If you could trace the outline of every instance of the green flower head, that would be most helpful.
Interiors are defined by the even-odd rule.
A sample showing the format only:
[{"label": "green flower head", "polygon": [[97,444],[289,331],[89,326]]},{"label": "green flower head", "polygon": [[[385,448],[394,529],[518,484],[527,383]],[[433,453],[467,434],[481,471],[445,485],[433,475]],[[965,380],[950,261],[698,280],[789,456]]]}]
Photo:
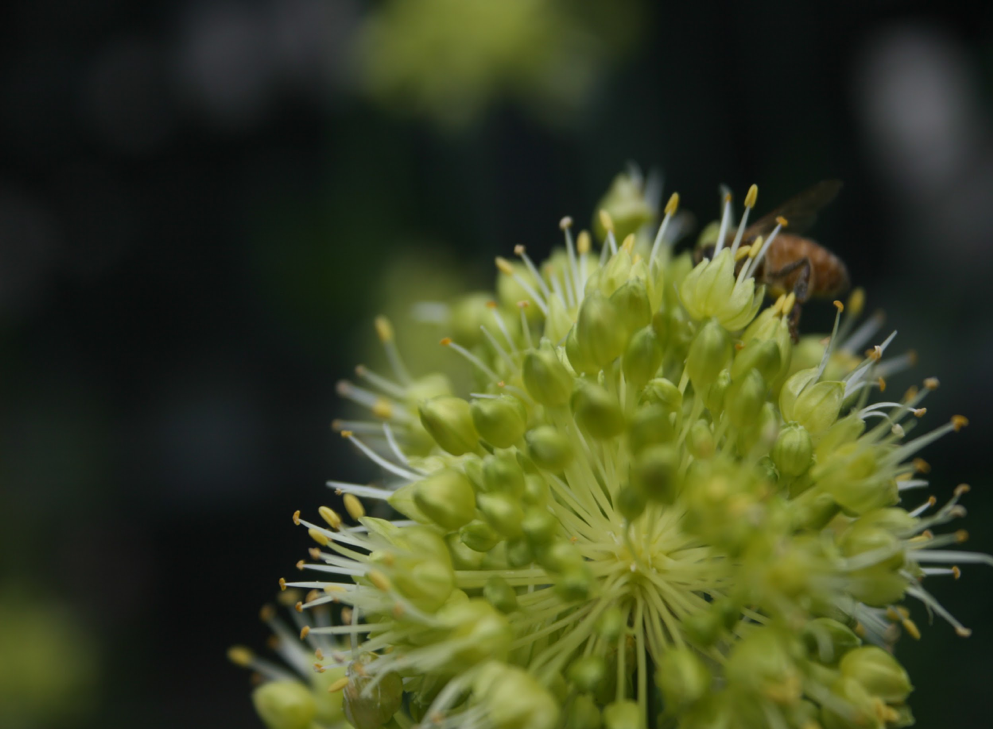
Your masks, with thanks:
[{"label": "green flower head", "polygon": [[[326,506],[312,522],[293,515],[316,543],[299,579],[282,586],[312,591],[297,606],[305,644],[274,623],[283,657],[310,678],[304,681],[240,652],[234,658],[257,668],[269,682],[255,690],[258,712],[271,727],[484,727],[542,729],[561,727],[880,727],[910,724],[910,678],[890,652],[898,634],[920,635],[903,602],[910,597],[968,634],[923,585],[927,578],[959,573],[953,564],[990,563],[990,557],[945,549],[965,536],[934,530],[962,514],[960,485],[940,509],[933,498],[909,508],[903,500],[927,484],[920,449],[967,423],[961,416],[922,435],[911,435],[937,382],[930,378],[898,400],[877,400],[889,376],[911,364],[911,356],[889,357],[893,334],[858,355],[876,336],[879,320],[859,324],[864,294],[858,290],[838,309],[833,333],[825,341],[792,343],[789,320],[796,298],[784,295],[767,307],[752,275],[763,253],[732,245],[696,265],[671,250],[678,197],[674,195],[646,244],[636,245],[641,228],[618,242],[608,213],[599,255],[585,231],[574,238],[570,219],[563,220],[564,245],[540,266],[519,246],[517,263],[498,258],[497,295],[454,302],[437,318],[462,336],[441,343],[474,374],[470,391],[453,392],[442,376],[407,372],[388,322],[376,323],[392,372],[389,376],[358,368],[362,383],[342,383],[338,392],[368,410],[370,417],[345,423],[341,434],[382,472],[377,484],[328,483],[343,499],[347,519]],[[733,233],[729,202],[720,229]]]}]

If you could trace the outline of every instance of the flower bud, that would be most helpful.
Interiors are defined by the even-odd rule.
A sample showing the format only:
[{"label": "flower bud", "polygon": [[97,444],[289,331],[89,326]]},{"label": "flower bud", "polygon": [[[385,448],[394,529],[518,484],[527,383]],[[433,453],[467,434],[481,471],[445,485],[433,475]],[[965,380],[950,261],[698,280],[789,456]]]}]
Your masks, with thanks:
[{"label": "flower bud", "polygon": [[663,357],[663,350],[658,338],[651,327],[644,327],[633,334],[623,355],[622,366],[625,378],[635,386],[641,388],[655,375],[662,363]]},{"label": "flower bud", "polygon": [[474,426],[469,403],[457,397],[445,396],[423,402],[419,407],[420,419],[423,426],[442,449],[456,456],[475,451],[478,447],[479,436]]},{"label": "flower bud", "polygon": [[509,539],[506,543],[506,556],[509,567],[518,568],[532,564],[535,560],[534,550],[526,538],[517,538],[515,539]]},{"label": "flower bud", "polygon": [[729,334],[717,321],[710,321],[699,330],[691,345],[686,361],[686,370],[695,389],[700,392],[717,380],[719,374],[726,366],[731,356],[732,350],[732,342]]},{"label": "flower bud", "polygon": [[635,278],[628,280],[609,297],[616,313],[618,325],[622,328],[626,339],[634,332],[650,324],[652,317],[647,291],[644,281]]},{"label": "flower bud", "polygon": [[841,673],[844,678],[857,680],[870,694],[888,703],[903,703],[913,689],[905,670],[893,656],[877,646],[863,646],[847,652],[841,660],[839,666]]},{"label": "flower bud", "polygon": [[734,273],[735,265],[729,249],[725,248],[714,259],[702,261],[684,278],[679,288],[682,301],[690,316],[697,321],[713,318],[729,330],[740,330],[754,318],[763,297],[755,295],[755,280],[751,276],[737,282]]},{"label": "flower bud", "polygon": [[823,705],[821,709],[821,724],[827,729],[883,729],[888,725],[880,713],[887,708],[871,695],[856,679],[839,678],[830,689],[834,700]]},{"label": "flower bud", "polygon": [[[610,257],[605,267],[600,270],[596,288],[606,297],[610,297],[631,278],[631,269],[634,262],[629,252],[623,248]],[[591,291],[588,286],[587,295]]]},{"label": "flower bud", "polygon": [[516,538],[522,535],[521,524],[523,517],[523,511],[517,498],[510,494],[504,493],[486,493],[477,495],[477,502],[479,510],[490,525],[499,533],[505,537]]},{"label": "flower bud", "polygon": [[590,360],[602,369],[622,354],[627,343],[627,336],[613,303],[596,290],[586,296],[580,307],[576,328],[577,344]]},{"label": "flower bud", "polygon": [[693,425],[690,430],[687,440],[687,447],[691,455],[697,460],[708,459],[713,455],[716,449],[716,445],[713,432],[710,423],[703,419],[699,419]]},{"label": "flower bud", "polygon": [[414,485],[414,503],[423,514],[440,526],[448,530],[455,530],[471,521],[475,514],[475,496],[468,478],[461,472],[447,468],[436,471]]},{"label": "flower bud", "polygon": [[645,404],[660,405],[670,413],[682,411],[682,394],[674,383],[664,378],[656,378],[649,381],[642,391],[639,404]]},{"label": "flower bud", "polygon": [[470,409],[473,423],[480,436],[489,443],[499,448],[509,448],[519,441],[526,429],[528,417],[526,407],[517,397],[502,395],[496,398],[475,399],[471,404]]},{"label": "flower bud", "polygon": [[591,697],[585,694],[577,695],[568,710],[565,726],[571,729],[601,729],[601,716],[600,711],[595,702]]},{"label": "flower bud", "polygon": [[695,652],[688,648],[669,649],[664,653],[655,672],[655,681],[662,694],[666,711],[672,713],[680,711],[704,697],[711,691],[712,675]]},{"label": "flower bud", "polygon": [[603,719],[604,729],[645,729],[645,718],[642,711],[637,702],[630,700],[613,701],[603,710]]},{"label": "flower bud", "polygon": [[651,500],[669,504],[674,502],[678,493],[677,473],[680,463],[680,450],[671,445],[665,444],[649,446],[636,458],[631,468],[631,481]]},{"label": "flower bud", "polygon": [[492,575],[484,586],[483,591],[483,597],[502,613],[506,614],[516,611],[518,606],[517,599],[517,595],[513,587],[502,577],[498,575]]},{"label": "flower bud", "polygon": [[551,544],[558,531],[559,523],[555,516],[545,508],[531,507],[525,512],[521,526],[525,537],[536,547],[542,547]]},{"label": "flower bud", "polygon": [[252,692],[253,703],[259,716],[269,729],[309,729],[316,712],[316,705],[310,689],[298,681],[292,680],[280,680],[263,683]]},{"label": "flower bud", "polygon": [[487,523],[478,519],[474,519],[459,529],[459,537],[462,543],[470,549],[479,552],[487,552],[495,547],[504,538]]},{"label": "flower bud", "polygon": [[449,551],[452,561],[453,567],[458,570],[477,570],[481,568],[484,560],[488,553],[481,552],[473,550],[461,541],[460,534],[456,533],[451,533],[445,537],[445,542]]},{"label": "flower bud", "polygon": [[522,498],[524,504],[535,506],[542,506],[548,502],[550,493],[548,485],[542,477],[535,473],[528,473],[525,477],[525,486]]},{"label": "flower bud", "polygon": [[646,197],[643,181],[638,177],[634,177],[628,173],[620,173],[613,181],[607,191],[595,207],[596,213],[593,217],[593,231],[598,240],[604,242],[607,232],[600,211],[606,211],[613,225],[613,230],[618,241],[622,241],[628,235],[637,231],[656,217],[656,211]]},{"label": "flower bud", "polygon": [[600,385],[579,379],[575,392],[571,399],[571,407],[576,421],[589,435],[598,440],[606,440],[619,434],[624,429],[624,417],[616,398]]},{"label": "flower bud", "polygon": [[648,498],[647,494],[639,487],[630,483],[621,486],[618,492],[616,503],[616,507],[619,512],[628,522],[632,522],[636,519],[641,516],[647,506]]},{"label": "flower bud", "polygon": [[577,329],[574,325],[570,330],[566,339],[565,348],[568,359],[575,372],[591,375],[596,375],[601,369],[592,355],[587,349],[581,346],[577,334]]},{"label": "flower bud", "polygon": [[533,429],[526,434],[529,450],[529,455],[536,465],[546,470],[556,472],[562,471],[570,462],[573,455],[571,445],[567,436],[551,426],[546,425]]},{"label": "flower bud", "polygon": [[488,719],[496,729],[554,729],[560,724],[559,706],[554,697],[529,674],[522,669],[513,666],[501,665],[495,662],[476,680],[474,691],[486,709]]},{"label": "flower bud", "polygon": [[511,629],[506,617],[488,602],[481,598],[472,598],[464,602],[446,604],[437,614],[438,620],[450,629],[450,640],[446,642],[454,646],[449,663],[452,670],[461,670],[480,663],[491,658],[501,659],[506,656],[512,635]]},{"label": "flower bud", "polygon": [[525,356],[522,373],[525,386],[528,392],[537,402],[550,407],[557,407],[567,404],[573,388],[573,378],[548,339],[543,339],[538,349],[530,351]]},{"label": "flower bud", "polygon": [[510,453],[488,455],[483,459],[482,472],[483,490],[487,492],[508,494],[515,497],[519,497],[523,494],[525,486],[524,473],[516,458]]},{"label": "flower bud", "polygon": [[726,674],[729,684],[750,691],[761,694],[780,704],[794,703],[801,696],[801,683],[799,673],[793,661],[786,643],[770,628],[763,627],[755,629],[738,642],[733,648],[726,665]]},{"label": "flower bud", "polygon": [[389,721],[402,705],[403,689],[402,680],[396,673],[390,672],[376,678],[376,683],[366,691],[374,679],[366,673],[365,667],[377,659],[375,655],[366,653],[349,664],[347,671],[348,683],[344,689],[344,708],[347,721],[356,729],[377,729]]},{"label": "flower bud", "polygon": [[628,437],[629,448],[633,454],[637,454],[647,446],[675,441],[676,434],[669,418],[669,411],[659,405],[648,405],[639,408],[633,415],[629,426]]},{"label": "flower bud", "polygon": [[603,658],[597,655],[587,655],[574,660],[569,666],[566,672],[567,679],[581,691],[586,693],[593,692],[606,677],[607,667]]},{"label": "flower bud", "polygon": [[851,629],[835,620],[821,617],[811,620],[804,626],[801,637],[807,650],[808,656],[822,664],[829,666],[835,666],[845,654],[861,645],[861,641]]},{"label": "flower bud", "polygon": [[805,473],[811,464],[812,454],[812,444],[810,436],[804,427],[796,423],[790,423],[781,430],[770,455],[781,475],[790,478],[795,478]]},{"label": "flower bud", "polygon": [[725,401],[731,382],[729,370],[725,369],[718,374],[717,379],[702,392],[704,403],[716,421],[723,412],[725,405]]},{"label": "flower bud", "polygon": [[731,376],[733,380],[739,379],[751,369],[756,369],[766,382],[771,384],[779,374],[782,360],[780,348],[776,341],[768,339],[753,339],[736,355],[731,367]]},{"label": "flower bud", "polygon": [[446,554],[447,564],[436,559],[419,559],[394,571],[393,578],[393,586],[419,609],[429,612],[433,612],[442,606],[455,587],[455,579],[450,560]]},{"label": "flower bud", "polygon": [[837,419],[843,402],[845,386],[843,382],[836,382],[826,381],[809,385],[797,396],[792,415],[795,420],[802,425],[813,435],[817,435],[828,429]]}]

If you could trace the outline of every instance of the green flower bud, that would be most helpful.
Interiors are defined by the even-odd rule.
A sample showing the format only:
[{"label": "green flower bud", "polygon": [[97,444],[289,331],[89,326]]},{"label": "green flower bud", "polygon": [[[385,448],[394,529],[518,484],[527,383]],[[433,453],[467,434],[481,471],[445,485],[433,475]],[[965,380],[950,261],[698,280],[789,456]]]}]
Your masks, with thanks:
[{"label": "green flower bud", "polygon": [[684,620],[684,625],[687,635],[693,644],[701,648],[707,648],[715,644],[724,631],[720,616],[712,609],[688,615]]},{"label": "green flower bud", "polygon": [[455,578],[451,564],[432,559],[420,559],[406,564],[400,569],[393,570],[393,586],[421,610],[433,612],[443,605],[455,586]]},{"label": "green flower bud", "polygon": [[881,715],[888,707],[880,704],[857,680],[841,678],[832,686],[831,692],[837,699],[821,707],[821,722],[825,729],[883,729],[888,724]]},{"label": "green flower bud", "polygon": [[802,686],[799,673],[790,654],[787,644],[770,628],[756,628],[735,645],[726,665],[726,674],[730,685],[760,694],[780,704],[791,704],[799,700]]},{"label": "green flower bud", "polygon": [[770,339],[753,339],[736,355],[731,367],[731,376],[733,380],[737,380],[750,370],[756,369],[766,382],[771,384],[781,372],[782,357],[779,344],[775,341]]},{"label": "green flower bud", "polygon": [[717,321],[710,321],[703,326],[694,339],[690,347],[686,362],[686,370],[695,389],[700,392],[717,380],[719,373],[726,367],[732,352],[732,342],[729,334]]},{"label": "green flower bud", "polygon": [[570,363],[576,372],[595,376],[601,369],[597,362],[589,351],[581,345],[577,335],[577,329],[575,326],[571,328],[567,337],[565,347],[567,356]]},{"label": "green flower bud", "polygon": [[588,693],[593,691],[606,679],[607,667],[602,657],[595,655],[587,655],[574,660],[569,666],[566,673],[568,680],[576,686],[580,691]]},{"label": "green flower bud", "polygon": [[617,324],[623,329],[626,338],[636,331],[651,324],[652,316],[646,286],[644,281],[640,279],[629,279],[609,297],[618,318]]},{"label": "green flower bud", "polygon": [[522,498],[524,504],[535,506],[542,506],[547,503],[550,495],[549,488],[545,480],[540,475],[530,473],[525,476],[525,486]]},{"label": "green flower bud", "polygon": [[840,661],[839,668],[843,677],[855,680],[872,695],[878,697],[884,702],[897,704],[904,702],[913,689],[906,671],[893,656],[877,646],[863,646],[847,652]]},{"label": "green flower bud", "polygon": [[416,504],[415,496],[419,483],[412,483],[402,486],[391,494],[388,498],[388,502],[391,507],[408,518],[423,524],[429,523],[433,520],[425,514]]},{"label": "green flower bud", "polygon": [[656,212],[645,196],[644,186],[641,180],[626,173],[621,173],[615,178],[605,194],[596,205],[592,223],[594,233],[599,241],[604,242],[607,232],[600,211],[606,211],[613,225],[613,230],[618,241],[623,241],[627,235],[634,233],[655,218]]},{"label": "green flower bud", "polygon": [[554,697],[522,668],[495,664],[476,681],[475,692],[487,710],[488,719],[496,729],[556,729],[560,719],[559,706]]},{"label": "green flower bud", "polygon": [[414,484],[414,503],[419,510],[435,523],[447,530],[454,530],[470,522],[475,515],[475,496],[469,479],[462,473],[453,469],[441,469]]},{"label": "green flower bud", "polygon": [[894,504],[899,500],[897,483],[887,471],[880,472],[877,451],[863,447],[858,443],[850,443],[840,447],[832,454],[812,468],[811,477],[849,513],[861,514]]},{"label": "green flower bud", "polygon": [[734,274],[735,264],[728,249],[727,247],[711,260],[702,260],[684,279],[679,288],[682,301],[690,316],[697,321],[714,318],[731,331],[742,329],[753,319],[761,304],[762,296],[755,293],[755,280],[751,276],[737,282]]},{"label": "green flower bud", "polygon": [[639,404],[659,405],[671,413],[682,411],[682,394],[674,383],[664,378],[657,378],[649,381],[643,389],[639,400]]},{"label": "green flower bud", "polygon": [[669,650],[664,653],[655,672],[655,681],[662,694],[666,711],[672,713],[680,711],[709,694],[711,689],[712,677],[709,671],[695,652],[687,648]]},{"label": "green flower bud", "polygon": [[609,644],[616,643],[627,624],[627,613],[619,608],[615,606],[606,609],[597,622],[596,629],[601,638]]},{"label": "green flower bud", "polygon": [[517,595],[513,587],[502,577],[498,575],[493,575],[487,581],[483,589],[483,595],[491,604],[501,612],[505,614],[513,612],[518,609]]},{"label": "green flower bud", "polygon": [[530,457],[539,467],[552,472],[560,472],[569,464],[573,457],[572,448],[567,436],[551,426],[541,426],[530,431],[526,435]]},{"label": "green flower bud", "polygon": [[521,523],[523,519],[523,512],[519,500],[509,493],[490,493],[477,495],[477,505],[486,520],[497,532],[506,537],[516,538],[522,535]]},{"label": "green flower bud", "polygon": [[729,387],[725,405],[726,415],[734,427],[740,429],[749,429],[759,425],[759,419],[767,398],[768,386],[757,369],[750,369],[742,377],[732,383]]},{"label": "green flower bud", "polygon": [[518,568],[530,565],[535,561],[535,553],[530,543],[524,538],[511,539],[506,542],[506,551],[507,561],[510,567]]},{"label": "green flower bud", "polygon": [[503,539],[502,535],[498,533],[487,523],[480,520],[475,519],[459,529],[459,537],[462,543],[470,549],[479,552],[487,552],[492,549]]},{"label": "green flower bud", "polygon": [[647,506],[648,498],[647,494],[639,487],[629,483],[624,485],[619,489],[616,503],[616,507],[619,512],[628,522],[632,522],[642,514]]},{"label": "green flower bud", "polygon": [[674,446],[666,444],[647,447],[636,459],[631,468],[631,480],[649,499],[669,504],[674,503],[678,492],[677,474],[681,457],[680,451]]},{"label": "green flower bud", "polygon": [[628,381],[637,387],[643,387],[657,372],[662,363],[663,357],[663,350],[658,338],[651,327],[644,327],[633,334],[623,355],[622,366],[625,377]]},{"label": "green flower bud", "polygon": [[819,530],[825,526],[838,514],[840,507],[831,495],[819,489],[810,489],[791,501],[791,507],[794,527],[798,529]]},{"label": "green flower bud", "polygon": [[265,683],[256,688],[252,694],[253,703],[259,716],[269,729],[309,729],[316,712],[316,705],[310,689],[296,680],[279,680]]},{"label": "green flower bud", "polygon": [[595,290],[586,296],[581,305],[576,326],[577,344],[589,359],[602,369],[622,354],[627,343],[627,333],[612,302]]},{"label": "green flower bud", "polygon": [[606,707],[603,712],[604,729],[645,729],[645,718],[641,709],[635,701],[629,700],[614,701]]},{"label": "green flower bud", "polygon": [[589,695],[581,694],[576,696],[568,710],[565,726],[571,729],[601,729],[601,716],[600,711],[593,699]]},{"label": "green flower bud", "polygon": [[[490,305],[492,295],[485,292],[478,292],[462,296],[452,305],[450,322],[452,337],[463,346],[470,348],[475,346],[483,340],[481,326],[492,326],[494,315],[503,317],[504,313],[498,308],[494,309]],[[504,320],[506,325],[514,325],[508,318]]]},{"label": "green flower bud", "polygon": [[795,478],[805,473],[812,463],[812,442],[809,434],[803,426],[796,423],[790,423],[781,430],[770,455],[781,475],[790,478]]},{"label": "green flower bud", "polygon": [[476,451],[478,447],[479,436],[474,426],[469,403],[457,397],[443,396],[422,403],[419,408],[420,418],[422,425],[442,449],[455,456]]},{"label": "green flower bud", "polygon": [[541,547],[549,545],[555,537],[559,528],[559,521],[546,508],[532,507],[525,512],[521,526],[525,537],[536,547]]},{"label": "green flower bud", "polygon": [[496,398],[477,399],[471,403],[470,408],[473,423],[480,436],[489,443],[499,448],[509,448],[518,442],[526,430],[528,417],[526,407],[517,397],[502,395]]},{"label": "green flower bud", "polygon": [[356,729],[377,729],[387,723],[399,709],[402,703],[403,687],[401,678],[395,673],[390,672],[381,677],[377,675],[377,681],[367,694],[366,689],[374,679],[365,672],[365,667],[379,658],[372,654],[364,654],[348,665],[347,675],[349,682],[344,689],[344,706],[346,719]]},{"label": "green flower bud", "polygon": [[525,486],[524,473],[515,456],[511,453],[487,455],[483,460],[482,471],[484,492],[504,493],[518,498],[523,494]]},{"label": "green flower bud", "polygon": [[705,388],[702,393],[705,404],[715,420],[719,418],[723,411],[725,406],[725,401],[731,382],[730,373],[726,368],[718,374],[717,378],[712,384]]},{"label": "green flower bud", "polygon": [[450,630],[450,643],[455,647],[449,663],[451,670],[459,670],[473,666],[493,658],[500,660],[506,657],[512,637],[512,632],[507,618],[488,602],[480,598],[472,598],[465,602],[445,605],[437,614],[438,619]]},{"label": "green flower bud", "polygon": [[659,405],[647,405],[638,409],[631,418],[628,435],[628,441],[631,452],[636,455],[647,446],[675,441],[676,434],[669,418],[669,411]]},{"label": "green flower bud", "polygon": [[815,449],[815,455],[818,461],[827,461],[832,454],[843,446],[854,442],[865,431],[865,422],[854,413],[839,420],[829,428],[827,432],[821,435]]},{"label": "green flower bud", "polygon": [[807,386],[797,397],[793,410],[793,418],[802,425],[813,435],[817,435],[826,430],[835,423],[841,408],[844,395],[845,386],[843,382],[819,382]]},{"label": "green flower bud", "polygon": [[483,560],[486,554],[469,548],[465,543],[461,541],[460,534],[453,533],[445,536],[445,542],[451,556],[453,567],[458,570],[478,570],[482,566]]},{"label": "green flower bud", "polygon": [[616,398],[599,385],[580,380],[571,400],[571,406],[577,423],[595,439],[604,440],[619,434],[624,429],[624,418]]},{"label": "green flower bud", "polygon": [[845,654],[861,645],[861,641],[851,629],[837,621],[827,618],[816,618],[811,620],[804,626],[801,636],[810,658],[828,666],[835,666]]},{"label": "green flower bud", "polygon": [[[631,256],[626,250],[622,249],[615,255],[611,256],[605,267],[600,270],[597,285],[599,292],[608,298],[613,294],[631,278],[631,270],[633,263]],[[586,294],[589,295],[590,290],[588,285]]]},{"label": "green flower bud", "polygon": [[710,423],[703,419],[699,419],[693,425],[690,430],[687,440],[687,446],[690,453],[696,460],[708,459],[714,454],[716,447],[714,436]]},{"label": "green flower bud", "polygon": [[530,351],[525,356],[522,372],[523,380],[528,393],[538,402],[549,407],[557,407],[567,404],[573,388],[573,377],[562,362],[549,340],[543,338],[538,349]]},{"label": "green flower bud", "polygon": [[554,574],[560,574],[571,568],[581,567],[585,563],[582,555],[574,544],[564,539],[557,539],[537,553],[537,561],[547,572]]}]

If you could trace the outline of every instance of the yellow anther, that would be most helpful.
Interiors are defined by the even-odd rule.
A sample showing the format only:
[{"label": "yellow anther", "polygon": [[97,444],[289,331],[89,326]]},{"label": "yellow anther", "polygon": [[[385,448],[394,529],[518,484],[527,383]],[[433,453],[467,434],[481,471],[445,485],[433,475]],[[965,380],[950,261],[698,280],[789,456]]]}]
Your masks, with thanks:
[{"label": "yellow anther", "polygon": [[274,607],[269,604],[265,604],[260,610],[259,616],[261,621],[267,622],[274,618],[276,611]]},{"label": "yellow anther", "polygon": [[958,636],[965,638],[970,637],[972,632],[971,629],[960,626],[955,628],[955,631]]},{"label": "yellow anther", "polygon": [[318,510],[320,515],[326,522],[330,526],[337,531],[341,527],[342,521],[340,516],[332,508],[325,506],[321,506]]},{"label": "yellow anther", "polygon": [[294,606],[294,608],[298,613],[302,613],[303,611],[303,602],[301,601],[297,601]]},{"label": "yellow anther", "polygon": [[390,580],[381,571],[375,570],[371,570],[367,575],[369,580],[374,586],[383,591],[389,591],[391,588]]},{"label": "yellow anther", "polygon": [[449,337],[445,337],[441,339],[439,343],[443,346],[447,346],[451,345],[453,340]]},{"label": "yellow anther", "polygon": [[399,603],[395,603],[392,608],[391,613],[394,619],[399,620],[404,616],[405,610],[403,606]]},{"label": "yellow anther", "polygon": [[840,301],[839,300],[835,300],[834,299],[833,304],[839,313],[843,312],[845,308],[844,304]]},{"label": "yellow anther", "polygon": [[921,407],[923,408],[917,408],[913,410],[913,415],[918,418],[923,417],[926,413],[928,409]]},{"label": "yellow anther", "polygon": [[777,298],[772,307],[772,312],[774,316],[779,314],[782,312],[782,308],[786,297],[784,293]]},{"label": "yellow anther", "polygon": [[758,188],[756,184],[752,184],[748,190],[744,202],[744,206],[749,209],[754,208],[757,200]]},{"label": "yellow anther", "polygon": [[635,235],[632,233],[625,237],[620,249],[625,250],[629,254],[631,254],[634,248],[635,242]]},{"label": "yellow anther", "polygon": [[955,531],[955,535],[956,541],[960,543],[963,543],[967,541],[969,537],[969,535],[967,531],[963,529]]},{"label": "yellow anther", "polygon": [[897,622],[901,620],[902,616],[891,606],[886,609],[886,618],[892,622]]},{"label": "yellow anther", "polygon": [[750,255],[751,247],[750,245],[744,245],[739,248],[735,254],[734,259],[735,261],[739,261]]},{"label": "yellow anther", "polygon": [[300,514],[301,514],[300,510],[295,510],[292,516],[293,522],[296,525],[300,525]]},{"label": "yellow anther", "polygon": [[581,255],[588,253],[591,249],[591,237],[588,231],[584,230],[579,233],[576,242],[577,253]]},{"label": "yellow anther", "polygon": [[865,355],[868,358],[874,361],[879,361],[883,354],[882,348],[878,345],[866,350]]},{"label": "yellow anther", "polygon": [[758,236],[755,240],[751,247],[749,254],[750,258],[754,259],[762,249],[764,242],[764,236]]},{"label": "yellow anther", "polygon": [[384,316],[377,316],[374,323],[377,335],[381,342],[385,343],[393,341],[394,337],[394,330],[389,320]]},{"label": "yellow anther", "polygon": [[848,299],[847,305],[851,316],[859,316],[863,312],[865,301],[865,291],[861,286],[852,291]]},{"label": "yellow anther", "polygon": [[732,194],[729,192],[725,194],[724,198],[724,202],[729,204],[732,200]]},{"label": "yellow anther", "polygon": [[315,589],[311,589],[304,598],[304,602],[307,603],[311,602],[319,597],[320,593]]},{"label": "yellow anther", "polygon": [[280,639],[275,635],[270,635],[266,640],[266,644],[269,649],[275,651],[279,650],[280,643]]},{"label": "yellow anther", "polygon": [[777,216],[776,219],[777,224],[783,227],[784,228],[788,226],[788,221],[785,217],[781,216]]},{"label": "yellow anther", "polygon": [[887,385],[886,380],[880,376],[877,380],[878,385],[881,393],[885,392]]},{"label": "yellow anther", "polygon": [[305,562],[302,558],[295,565],[298,570],[301,571],[305,568]]},{"label": "yellow anther", "polygon": [[315,649],[315,656],[319,661],[323,661],[324,659],[324,655],[322,650],[319,647]]},{"label": "yellow anther", "polygon": [[308,553],[309,553],[312,559],[317,560],[321,558],[321,553],[319,549],[314,547],[308,549]]},{"label": "yellow anther", "polygon": [[934,377],[930,377],[924,380],[924,385],[927,389],[932,391],[937,389],[939,385],[938,379]]},{"label": "yellow anther", "polygon": [[911,386],[903,395],[903,402],[908,402],[913,400],[919,393],[919,389],[915,386]]},{"label": "yellow anther", "polygon": [[524,255],[526,248],[521,244],[515,245],[513,250],[515,255],[519,256],[519,257]]},{"label": "yellow anther", "polygon": [[614,232],[614,224],[612,218],[609,213],[604,209],[599,210],[599,219],[602,225],[606,231],[610,232]]},{"label": "yellow anther", "polygon": [[859,622],[854,626],[854,631],[859,638],[864,638],[866,635],[866,630],[864,626]]},{"label": "yellow anther", "polygon": [[321,664],[319,663],[315,663],[314,666],[314,670],[318,673],[322,673],[326,672],[326,668]]},{"label": "yellow anther", "polygon": [[340,619],[342,624],[351,624],[353,617],[353,610],[347,607],[343,607],[340,614]]},{"label": "yellow anther", "polygon": [[311,527],[308,531],[309,536],[316,542],[322,546],[329,546],[330,540],[319,530]]},{"label": "yellow anther", "polygon": [[500,272],[509,275],[514,275],[514,270],[512,264],[506,259],[502,257],[498,256],[495,259],[496,266]]},{"label": "yellow anther", "polygon": [[915,367],[918,362],[918,353],[914,350],[908,350],[906,354],[911,367]]},{"label": "yellow anther", "polygon": [[958,580],[961,576],[961,569],[957,566],[953,565],[951,568],[953,579]]},{"label": "yellow anther", "polygon": [[563,231],[571,228],[573,224],[572,218],[568,216],[564,216],[560,221],[559,226]]},{"label": "yellow anther", "polygon": [[680,198],[678,193],[673,193],[670,197],[664,209],[665,215],[674,215],[677,211],[679,206]]},{"label": "yellow anther", "polygon": [[335,681],[330,684],[327,689],[328,693],[336,693],[343,690],[350,683],[350,679],[346,677],[341,677]]},{"label": "yellow anther", "polygon": [[227,654],[230,661],[235,664],[242,667],[248,667],[252,662],[254,658],[254,654],[249,648],[242,646],[234,646],[229,648]]},{"label": "yellow anther", "polygon": [[279,578],[279,585],[281,590],[283,591],[287,590],[287,586],[285,578]]},{"label": "yellow anther", "polygon": [[350,430],[342,430],[340,433],[341,436],[346,439],[353,437],[353,432]]},{"label": "yellow anther", "polygon": [[930,507],[931,507],[935,506],[937,502],[937,498],[933,495],[931,495],[928,500],[927,502],[929,506]]},{"label": "yellow anther", "polygon": [[912,464],[916,472],[923,474],[926,474],[930,472],[930,466],[924,459],[917,457],[912,460]]},{"label": "yellow anther", "polygon": [[487,301],[485,305],[487,308],[494,309],[498,308],[498,305],[496,301],[490,300],[491,301]]},{"label": "yellow anther", "polygon": [[523,301],[518,301],[516,305],[520,309],[525,309],[529,307],[530,303],[526,300],[521,300]]},{"label": "yellow anther", "polygon": [[335,584],[327,584],[323,589],[325,593],[343,593],[347,591],[346,588],[341,585]]},{"label": "yellow anther", "polygon": [[300,639],[303,640],[309,635],[310,631],[310,627],[306,625],[301,628],[300,635]]},{"label": "yellow anther", "polygon": [[951,422],[955,431],[958,432],[969,424],[968,420],[965,416],[959,415],[955,415],[951,417]]},{"label": "yellow anther", "polygon": [[790,292],[787,296],[784,302],[783,307],[783,312],[784,316],[789,316],[793,310],[796,300],[796,296],[794,292]]},{"label": "yellow anther", "polygon": [[377,417],[383,419],[391,419],[393,415],[393,404],[384,398],[378,398],[374,403],[371,409],[372,414]]},{"label": "yellow anther", "polygon": [[961,496],[969,492],[972,488],[967,484],[959,484],[954,491],[954,496]]},{"label": "yellow anther", "polygon": [[343,501],[345,508],[348,513],[355,521],[365,516],[366,512],[360,500],[353,494],[345,494]]}]

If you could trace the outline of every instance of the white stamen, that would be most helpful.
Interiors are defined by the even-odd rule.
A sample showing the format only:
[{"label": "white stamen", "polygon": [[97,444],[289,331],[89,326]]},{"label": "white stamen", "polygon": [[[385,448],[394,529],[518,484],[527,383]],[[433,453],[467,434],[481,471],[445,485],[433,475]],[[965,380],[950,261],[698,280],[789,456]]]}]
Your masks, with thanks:
[{"label": "white stamen", "polygon": [[411,481],[417,480],[420,476],[412,471],[408,470],[390,462],[374,451],[353,435],[347,438],[353,443],[372,461],[383,468],[400,477]]},{"label": "white stamen", "polygon": [[718,239],[714,248],[713,257],[716,257],[724,247],[731,216],[731,194],[725,194],[723,211]]}]

